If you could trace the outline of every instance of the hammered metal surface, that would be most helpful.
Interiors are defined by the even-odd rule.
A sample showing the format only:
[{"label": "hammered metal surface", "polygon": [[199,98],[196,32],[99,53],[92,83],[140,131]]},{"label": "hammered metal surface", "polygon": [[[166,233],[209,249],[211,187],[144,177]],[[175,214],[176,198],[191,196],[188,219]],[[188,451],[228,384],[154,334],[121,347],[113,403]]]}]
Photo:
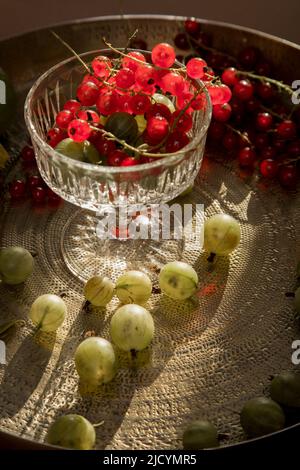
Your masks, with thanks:
[{"label": "hammered metal surface", "polygon": [[[97,449],[167,449],[181,447],[182,428],[192,419],[204,417],[213,421],[221,431],[230,435],[226,443],[237,442],[244,438],[237,413],[246,399],[262,394],[268,384],[270,375],[291,367],[291,343],[300,335],[293,318],[291,301],[285,297],[285,292],[293,290],[295,283],[295,260],[298,254],[296,240],[299,223],[299,200],[296,194],[285,194],[277,187],[264,188],[255,180],[245,181],[232,166],[205,159],[193,192],[181,199],[182,203],[204,203],[207,216],[222,211],[234,216],[241,222],[242,236],[240,247],[228,258],[219,258],[213,270],[209,270],[204,253],[186,245],[181,258],[192,264],[198,272],[201,286],[197,300],[179,304],[158,294],[152,296],[149,307],[155,318],[156,334],[151,350],[142,354],[138,369],[125,355],[120,355],[120,369],[114,381],[100,388],[95,397],[80,395],[73,360],[74,351],[86,331],[94,330],[98,334],[109,339],[109,320],[118,303],[115,299],[106,310],[83,311],[82,284],[68,269],[62,255],[62,235],[67,222],[76,209],[67,203],[56,210],[32,208],[28,202],[15,207],[6,202],[0,218],[1,246],[21,245],[37,253],[34,275],[23,286],[9,287],[0,285],[1,319],[26,318],[30,305],[37,296],[47,292],[65,292],[69,315],[55,337],[50,335],[33,337],[33,329],[29,323],[16,334],[7,346],[7,366],[1,366],[0,411],[1,428],[21,436],[43,441],[50,423],[60,414],[70,412],[83,414],[94,423],[104,420],[105,424],[97,429]],[[83,30],[87,50],[95,47],[94,28],[107,29],[114,34],[115,43],[121,44],[126,34],[125,24],[106,22],[105,24],[75,25],[66,28],[66,40],[75,30],[80,37]],[[178,28],[177,22],[159,21],[149,23],[139,20],[140,28],[145,39],[168,40]],[[39,71],[55,60],[50,50],[48,64],[45,56]],[[31,62],[31,72],[38,73],[37,63]],[[236,33],[236,48],[240,37]]]}]

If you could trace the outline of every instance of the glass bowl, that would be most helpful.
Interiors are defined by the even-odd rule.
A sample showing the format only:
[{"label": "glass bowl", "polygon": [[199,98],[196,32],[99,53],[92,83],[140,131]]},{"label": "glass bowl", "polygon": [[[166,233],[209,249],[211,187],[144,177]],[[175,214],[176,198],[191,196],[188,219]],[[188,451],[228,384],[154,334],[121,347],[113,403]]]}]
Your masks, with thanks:
[{"label": "glass bowl", "polygon": [[[166,240],[161,240],[161,220],[159,224],[159,234],[155,240],[134,240],[130,250],[127,237],[127,244],[125,249],[119,231],[114,240],[103,240],[103,234],[99,237],[99,220],[103,220],[111,210],[121,207],[141,207],[165,204],[175,198],[193,184],[202,162],[207,132],[211,117],[211,105],[209,95],[204,87],[203,108],[193,113],[193,126],[189,133],[190,143],[179,153],[159,159],[153,162],[129,167],[117,167],[103,166],[74,160],[59,153],[48,144],[46,138],[47,131],[54,125],[56,115],[62,108],[64,102],[75,97],[77,88],[87,70],[75,56],[54,66],[40,77],[34,84],[28,94],[25,104],[25,121],[31,137],[39,170],[48,186],[65,200],[88,211],[75,211],[62,235],[62,251],[68,265],[70,261],[67,252],[72,252],[74,245],[72,239],[77,240],[83,230],[90,230],[91,250],[95,255],[95,267],[99,257],[110,256],[115,260],[120,257],[130,263],[130,259],[137,262],[140,252],[141,260],[145,261],[145,254],[154,242],[154,252],[166,250],[165,261],[179,258],[183,247],[184,240],[175,240],[166,247]],[[88,65],[96,55],[105,55],[114,59],[117,54],[108,49],[97,51],[91,51],[79,56]],[[69,267],[76,276],[86,280],[89,275],[77,270],[76,261]],[[167,257],[170,244],[176,246],[175,255]],[[138,51],[143,53],[150,62],[151,54],[145,51]],[[200,81],[194,80],[196,87],[203,87]],[[99,272],[99,267],[87,270]],[[180,63],[176,62],[175,67],[182,67]],[[80,249],[75,242],[76,250]],[[152,264],[154,258],[150,256]]]}]

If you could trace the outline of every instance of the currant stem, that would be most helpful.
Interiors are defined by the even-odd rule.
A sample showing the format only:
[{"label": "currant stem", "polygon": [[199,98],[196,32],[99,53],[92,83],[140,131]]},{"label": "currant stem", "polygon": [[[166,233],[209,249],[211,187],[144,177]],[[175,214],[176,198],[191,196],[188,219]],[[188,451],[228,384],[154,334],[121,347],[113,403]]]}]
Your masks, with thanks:
[{"label": "currant stem", "polygon": [[285,119],[289,119],[288,118],[287,116],[281,116],[271,109],[266,106],[262,104],[261,103],[261,108],[275,117],[281,120]]},{"label": "currant stem", "polygon": [[61,38],[57,33],[52,30],[51,31],[51,32],[55,38],[59,40],[67,49],[71,51],[74,56],[78,59],[88,72],[89,74],[90,72],[90,70],[88,66],[81,58],[72,47]]},{"label": "currant stem", "polygon": [[231,124],[226,124],[226,127],[238,135],[250,145],[253,146],[253,145],[248,136],[242,132],[230,125]]},{"label": "currant stem", "polygon": [[294,91],[291,87],[284,83],[275,79],[273,79],[269,77],[256,74],[252,72],[237,70],[236,73],[238,75],[246,76],[250,78],[252,78],[258,80],[263,83],[268,82],[275,85],[279,90],[283,90],[289,94],[291,95],[295,92]]}]

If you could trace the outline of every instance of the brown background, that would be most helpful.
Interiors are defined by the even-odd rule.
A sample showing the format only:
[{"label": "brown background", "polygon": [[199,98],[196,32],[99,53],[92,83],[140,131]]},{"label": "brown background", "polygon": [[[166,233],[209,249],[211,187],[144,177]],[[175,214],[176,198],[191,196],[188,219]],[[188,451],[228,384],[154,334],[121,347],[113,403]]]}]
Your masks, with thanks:
[{"label": "brown background", "polygon": [[294,0],[208,0],[204,1],[198,0],[80,0],[0,0],[0,38],[14,35],[35,28],[46,26],[54,23],[87,17],[124,13],[158,13],[176,15],[194,16],[239,24],[262,30],[296,42],[300,44],[300,30],[299,26],[300,8],[300,0]]}]

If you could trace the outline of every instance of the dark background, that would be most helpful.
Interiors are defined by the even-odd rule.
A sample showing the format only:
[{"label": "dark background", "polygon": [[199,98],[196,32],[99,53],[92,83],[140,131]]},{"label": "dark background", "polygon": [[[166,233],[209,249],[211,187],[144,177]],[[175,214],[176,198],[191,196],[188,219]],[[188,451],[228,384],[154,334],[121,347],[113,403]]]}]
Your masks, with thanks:
[{"label": "dark background", "polygon": [[30,30],[46,26],[54,23],[83,18],[113,14],[128,13],[144,14],[149,13],[157,13],[173,15],[194,16],[207,19],[229,22],[261,30],[295,42],[300,44],[300,30],[299,26],[300,10],[300,0],[211,0],[105,0],[0,0],[0,38],[12,36]]}]

